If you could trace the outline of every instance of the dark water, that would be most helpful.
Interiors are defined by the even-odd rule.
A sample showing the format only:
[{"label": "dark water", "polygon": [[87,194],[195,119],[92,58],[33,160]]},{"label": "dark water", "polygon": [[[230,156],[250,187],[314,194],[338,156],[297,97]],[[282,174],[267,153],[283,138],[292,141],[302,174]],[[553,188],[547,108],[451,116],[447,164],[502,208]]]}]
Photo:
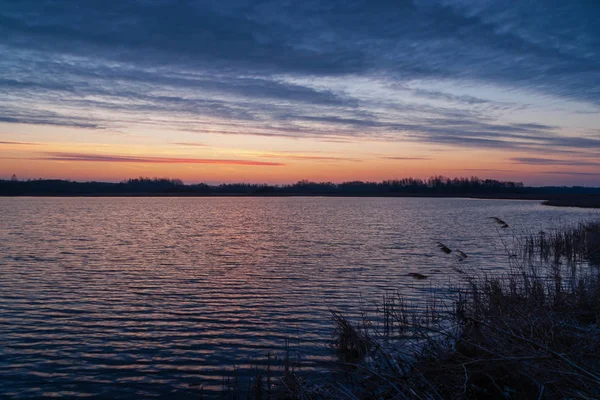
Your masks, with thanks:
[{"label": "dark water", "polygon": [[[0,198],[0,397],[87,396],[134,398],[149,396],[178,397],[197,396],[199,384],[210,390],[220,387],[223,375],[232,375],[232,365],[260,364],[267,353],[280,354],[286,338],[293,340],[295,350],[306,356],[302,364],[310,368],[332,356],[326,344],[332,332],[330,309],[345,309],[355,313],[360,303],[378,300],[386,290],[398,290],[414,300],[436,280],[451,279],[443,273],[450,260],[435,247],[438,240],[468,253],[472,264],[494,271],[507,267],[496,228],[487,217],[497,216],[511,224],[516,232],[541,230],[586,219],[595,214],[587,210],[544,207],[535,202],[455,199],[277,198]],[[432,275],[427,281],[416,281],[406,275],[409,271]]]}]

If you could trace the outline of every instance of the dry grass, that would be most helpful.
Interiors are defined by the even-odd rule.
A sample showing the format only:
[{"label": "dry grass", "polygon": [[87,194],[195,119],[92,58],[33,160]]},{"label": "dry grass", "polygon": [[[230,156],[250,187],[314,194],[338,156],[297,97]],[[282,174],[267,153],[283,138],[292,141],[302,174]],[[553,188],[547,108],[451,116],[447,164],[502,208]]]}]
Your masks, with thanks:
[{"label": "dry grass", "polygon": [[584,261],[596,262],[600,261],[600,222],[591,222],[589,223],[582,223],[575,227],[547,232],[542,231],[537,234],[525,238],[524,245],[525,253],[530,257],[539,256],[544,262],[555,261],[553,262],[565,261],[571,263],[576,263]]},{"label": "dry grass", "polygon": [[314,398],[390,399],[600,399],[600,270],[592,265],[600,248],[600,223],[583,224],[571,229],[533,235],[525,238],[507,237],[508,223],[494,217],[493,221],[504,239],[511,270],[509,274],[493,277],[479,275],[465,265],[466,254],[438,243],[439,250],[455,259],[455,271],[463,283],[455,291],[454,301],[434,295],[428,306],[417,309],[406,304],[399,295],[386,297],[379,311],[384,329],[375,329],[373,321],[362,321],[356,326],[338,313],[334,314],[338,351],[343,354],[340,364],[345,372],[345,380],[327,388],[320,387],[314,392],[309,385],[303,388],[304,397]]},{"label": "dry grass", "polygon": [[[600,247],[600,222],[583,224],[571,228],[519,237],[511,233],[509,223],[492,217],[505,248],[511,272],[501,276],[485,276],[470,265],[467,254],[438,242],[438,249],[453,259],[452,269],[459,283],[454,287],[439,288],[419,304],[407,302],[399,293],[387,293],[370,318],[364,312],[358,321],[351,321],[339,312],[331,312],[335,329],[332,344],[339,356],[332,380],[317,383],[295,373],[287,349],[282,371],[274,378],[271,371],[259,373],[249,384],[250,389],[244,398],[261,399],[387,399],[433,400],[450,399],[600,399],[600,267],[596,266]],[[230,398],[241,398],[230,390]]]},{"label": "dry grass", "polygon": [[596,195],[569,195],[571,196],[560,197],[549,200],[543,202],[544,205],[562,207],[570,207],[593,208],[600,208],[600,196]]}]

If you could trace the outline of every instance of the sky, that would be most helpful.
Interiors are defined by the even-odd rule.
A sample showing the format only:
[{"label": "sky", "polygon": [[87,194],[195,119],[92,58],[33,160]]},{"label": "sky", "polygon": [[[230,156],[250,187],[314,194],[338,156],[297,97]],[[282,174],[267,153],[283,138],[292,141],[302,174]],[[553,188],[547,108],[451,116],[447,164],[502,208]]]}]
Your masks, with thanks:
[{"label": "sky", "polygon": [[139,176],[180,178],[187,182],[231,182],[286,183],[304,179],[319,181],[377,180],[438,175],[469,176],[522,181],[530,185],[600,185],[600,1],[528,0],[322,0],[0,0],[0,178],[51,178],[116,181]]}]

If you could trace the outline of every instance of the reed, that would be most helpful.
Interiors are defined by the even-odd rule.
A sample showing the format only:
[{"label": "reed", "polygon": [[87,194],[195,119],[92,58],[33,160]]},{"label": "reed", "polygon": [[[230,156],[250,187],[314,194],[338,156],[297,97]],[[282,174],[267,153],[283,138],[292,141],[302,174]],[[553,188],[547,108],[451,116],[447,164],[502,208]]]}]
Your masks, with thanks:
[{"label": "reed", "polygon": [[573,227],[521,236],[514,234],[508,223],[498,218],[490,218],[502,239],[510,269],[503,275],[488,275],[469,263],[469,255],[438,242],[437,248],[453,261],[450,269],[455,275],[457,284],[439,287],[418,303],[408,301],[398,292],[387,292],[371,314],[361,311],[359,319],[352,319],[337,311],[331,311],[334,330],[332,345],[338,357],[328,380],[319,381],[295,372],[288,342],[277,372],[269,366],[249,381],[247,393],[240,397],[239,382],[232,380],[226,398],[275,399],[402,399],[418,400],[525,399],[600,399],[600,267],[597,263],[600,246],[600,222],[583,223]]},{"label": "reed", "polygon": [[[454,259],[454,270],[462,283],[445,291],[434,291],[427,307],[409,307],[399,294],[386,297],[379,311],[385,329],[366,329],[377,325],[367,321],[359,321],[360,329],[339,313],[334,314],[336,333],[341,339],[336,349],[344,355],[339,361],[346,367],[346,379],[331,386],[325,396],[322,386],[312,398],[381,399],[517,399],[600,398],[600,269],[594,266],[600,247],[600,223],[583,223],[571,228],[521,237],[504,233],[511,228],[504,220],[492,218],[503,237],[511,269],[509,273],[499,276],[488,276],[468,267],[464,262],[467,255],[438,242],[438,249]],[[350,355],[356,360],[351,363],[346,361]],[[454,296],[438,295],[452,292]]]},{"label": "reed", "polygon": [[600,258],[600,222],[591,222],[587,223],[581,223],[574,227],[546,232],[542,231],[536,234],[530,235],[524,240],[525,252],[530,256],[539,256],[545,261],[566,261],[571,263],[575,263],[587,260],[591,262],[598,262]]}]

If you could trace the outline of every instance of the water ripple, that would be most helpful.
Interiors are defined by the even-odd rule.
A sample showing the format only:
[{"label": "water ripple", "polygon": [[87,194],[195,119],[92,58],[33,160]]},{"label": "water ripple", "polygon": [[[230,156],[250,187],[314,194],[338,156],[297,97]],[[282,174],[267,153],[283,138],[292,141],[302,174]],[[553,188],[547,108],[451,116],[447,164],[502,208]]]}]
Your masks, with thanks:
[{"label": "water ripple", "polygon": [[[495,215],[520,228],[534,231],[590,217],[586,210],[545,208],[534,202],[442,199],[248,198],[19,198],[0,198],[0,397],[17,398],[61,397],[132,398],[148,397],[197,398],[201,386],[205,391],[221,387],[223,377],[234,376],[233,365],[243,374],[254,366],[265,366],[267,353],[282,357],[285,343],[291,341],[295,352],[302,354],[305,369],[318,368],[333,357],[326,344],[331,334],[330,309],[341,309],[355,314],[359,306],[379,300],[387,290],[398,290],[415,301],[436,283],[450,279],[442,273],[450,261],[435,248],[438,240],[470,254],[470,262],[500,270],[507,265],[498,255],[504,252],[495,229],[486,219]],[[432,275],[429,281],[414,281],[406,274],[419,271]]]}]

